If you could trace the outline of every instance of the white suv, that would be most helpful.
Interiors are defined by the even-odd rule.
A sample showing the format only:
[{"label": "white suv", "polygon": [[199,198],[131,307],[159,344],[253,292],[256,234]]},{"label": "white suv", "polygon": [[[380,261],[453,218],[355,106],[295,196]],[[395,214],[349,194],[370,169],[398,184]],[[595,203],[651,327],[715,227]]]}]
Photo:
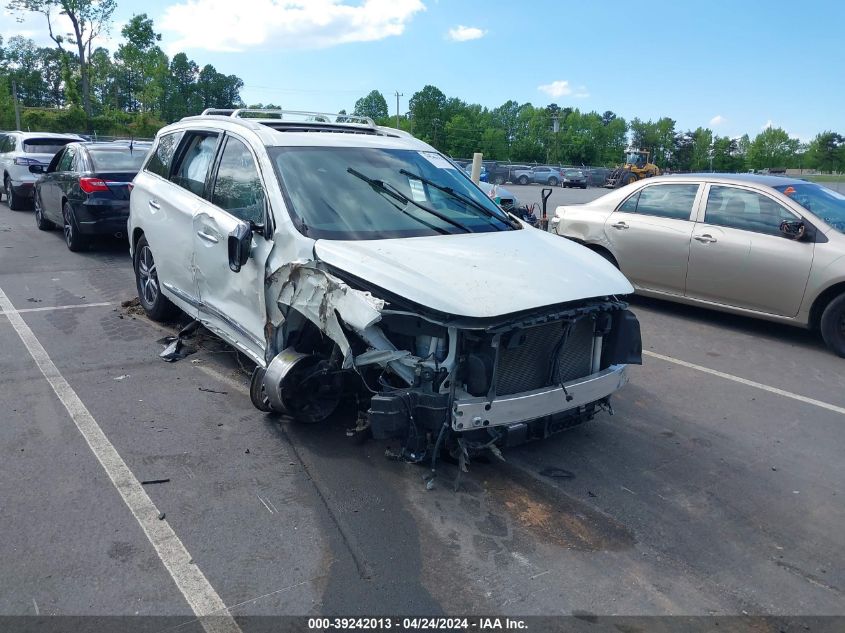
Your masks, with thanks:
[{"label": "white suv", "polygon": [[80,136],[69,134],[35,133],[15,131],[0,134],[0,176],[2,176],[3,190],[10,209],[19,210],[32,203],[35,181],[41,176],[30,172],[29,167],[33,165],[41,165],[46,169],[57,152],[69,143],[84,140]]},{"label": "white suv", "polygon": [[129,234],[140,302],[152,319],[167,319],[178,306],[255,361],[251,398],[258,409],[288,413],[302,422],[318,422],[333,413],[343,393],[352,391],[360,404],[359,429],[369,429],[376,438],[403,438],[406,458],[416,460],[438,453],[439,443],[460,454],[543,436],[591,418],[626,381],[626,363],[640,363],[639,324],[621,297],[634,289],[616,268],[588,249],[532,228],[498,208],[461,170],[431,147],[402,131],[376,126],[369,118],[294,112],[237,110],[207,112],[163,128],[131,192]]}]

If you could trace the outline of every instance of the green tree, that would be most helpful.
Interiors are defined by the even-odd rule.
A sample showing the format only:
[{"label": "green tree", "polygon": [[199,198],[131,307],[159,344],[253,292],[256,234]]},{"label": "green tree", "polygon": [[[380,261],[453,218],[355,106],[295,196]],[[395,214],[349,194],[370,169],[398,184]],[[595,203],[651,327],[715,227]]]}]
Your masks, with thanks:
[{"label": "green tree", "polygon": [[[12,0],[8,5],[9,9],[18,14],[29,12],[41,13],[47,20],[49,36],[63,53],[65,43],[75,45],[81,81],[82,104],[86,115],[90,117],[92,113],[90,93],[89,73],[90,69],[89,57],[94,39],[103,32],[108,30],[117,0]],[[70,21],[74,32],[67,36],[54,32],[53,21],[57,14],[64,14]]]},{"label": "green tree", "polygon": [[816,136],[808,145],[806,160],[807,166],[826,172],[842,171],[845,166],[845,138],[840,134],[830,131],[824,131]]},{"label": "green tree", "polygon": [[440,138],[444,138],[442,133],[445,117],[446,95],[433,85],[426,85],[423,89],[413,94],[409,101],[409,110],[413,123],[414,134],[420,139],[437,146],[437,133],[441,131]]},{"label": "green tree", "polygon": [[788,133],[780,128],[769,127],[756,136],[749,146],[747,161],[753,169],[774,168],[782,168],[791,166],[793,159],[799,148],[800,141],[789,137]]},{"label": "green tree", "polygon": [[389,114],[388,107],[385,97],[377,90],[372,90],[369,94],[357,100],[354,106],[353,114],[359,116],[365,116],[375,120],[383,119],[387,118]]}]

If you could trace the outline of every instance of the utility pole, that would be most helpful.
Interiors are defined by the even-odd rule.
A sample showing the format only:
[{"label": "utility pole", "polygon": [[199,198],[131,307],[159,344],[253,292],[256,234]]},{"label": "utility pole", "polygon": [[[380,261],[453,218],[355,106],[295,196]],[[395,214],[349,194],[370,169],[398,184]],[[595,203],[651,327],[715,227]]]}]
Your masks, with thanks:
[{"label": "utility pole", "polygon": [[395,92],[396,102],[396,128],[398,129],[400,126],[400,122],[399,101],[400,97],[404,96],[404,94],[397,91]]},{"label": "utility pole", "polygon": [[20,110],[19,103],[17,98],[16,83],[14,79],[12,81],[12,94],[15,112],[16,129],[21,131]]}]

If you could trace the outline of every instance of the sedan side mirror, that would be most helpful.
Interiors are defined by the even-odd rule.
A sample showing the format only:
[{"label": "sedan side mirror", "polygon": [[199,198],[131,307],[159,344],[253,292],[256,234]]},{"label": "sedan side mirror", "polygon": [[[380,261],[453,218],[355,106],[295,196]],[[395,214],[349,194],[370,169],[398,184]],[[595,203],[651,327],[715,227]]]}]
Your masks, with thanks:
[{"label": "sedan side mirror", "polygon": [[245,223],[240,223],[236,227],[228,236],[228,250],[229,266],[232,271],[237,273],[248,260],[250,255],[253,232],[249,225]]},{"label": "sedan side mirror", "polygon": [[28,166],[28,168],[31,173],[36,174],[42,174],[46,171],[44,166],[40,164],[33,164]]},{"label": "sedan side mirror", "polygon": [[798,241],[805,237],[806,231],[806,226],[804,222],[800,220],[796,220],[792,221],[788,220],[783,220],[779,226],[779,230],[782,235],[790,239]]}]

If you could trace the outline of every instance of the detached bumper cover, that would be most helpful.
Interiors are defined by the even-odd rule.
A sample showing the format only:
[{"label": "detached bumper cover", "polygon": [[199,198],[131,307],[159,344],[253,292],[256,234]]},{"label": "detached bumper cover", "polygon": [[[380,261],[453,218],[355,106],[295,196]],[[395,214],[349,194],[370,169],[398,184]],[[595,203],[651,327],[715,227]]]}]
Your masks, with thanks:
[{"label": "detached bumper cover", "polygon": [[611,365],[601,372],[565,383],[561,386],[551,387],[489,399],[484,397],[456,399],[452,408],[452,428],[457,431],[465,431],[517,423],[559,413],[601,400],[617,391],[628,382],[627,365]]}]

